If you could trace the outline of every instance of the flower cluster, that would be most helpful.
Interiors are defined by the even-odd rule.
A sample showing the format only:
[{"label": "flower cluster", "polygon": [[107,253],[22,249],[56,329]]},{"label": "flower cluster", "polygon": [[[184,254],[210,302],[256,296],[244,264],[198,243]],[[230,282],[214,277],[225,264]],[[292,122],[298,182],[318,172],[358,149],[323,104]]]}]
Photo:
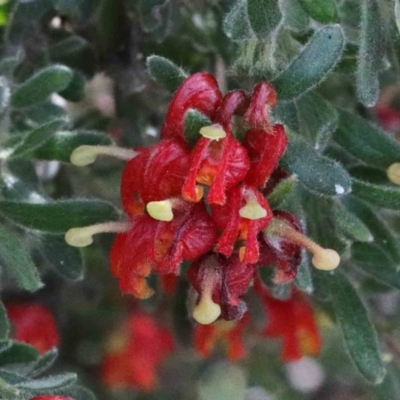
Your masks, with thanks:
[{"label": "flower cluster", "polygon": [[37,349],[40,354],[43,354],[54,347],[58,346],[60,341],[56,322],[50,311],[42,305],[38,304],[8,304],[6,307],[8,318],[11,324],[12,332],[12,336],[15,340],[29,344]]},{"label": "flower cluster", "polygon": [[154,389],[157,381],[156,376],[157,369],[164,360],[173,350],[175,346],[173,337],[168,328],[162,326],[150,315],[142,311],[138,311],[131,314],[110,336],[107,344],[101,368],[101,374],[104,384],[108,387],[114,389],[136,389],[147,391]]},{"label": "flower cluster", "polygon": [[[277,168],[279,160],[285,152],[288,142],[283,125],[271,123],[270,112],[277,102],[276,92],[268,82],[258,83],[250,94],[238,89],[222,95],[214,77],[207,73],[196,73],[185,80],[174,94],[161,130],[161,140],[153,146],[133,150],[99,146],[81,146],[72,153],[71,160],[74,164],[83,166],[93,162],[99,154],[113,155],[128,161],[124,169],[121,182],[121,198],[123,208],[128,218],[126,222],[113,222],[86,227],[72,228],[66,235],[67,243],[76,246],[84,246],[91,243],[93,234],[101,232],[118,232],[110,256],[111,272],[117,278],[122,291],[145,299],[154,293],[145,279],[153,272],[161,276],[180,273],[180,266],[183,260],[192,261],[187,277],[198,295],[192,314],[196,321],[206,326],[220,319],[229,321],[242,319],[246,312],[246,305],[242,297],[257,276],[258,269],[267,266],[275,266],[275,283],[290,283],[296,275],[301,256],[302,246],[313,253],[312,263],[318,269],[331,270],[338,266],[340,259],[334,250],[322,248],[305,236],[297,219],[289,213],[271,209],[265,195],[282,174]],[[187,117],[199,115],[204,123],[195,139],[187,137]],[[232,349],[232,354],[241,354],[241,349]]]}]

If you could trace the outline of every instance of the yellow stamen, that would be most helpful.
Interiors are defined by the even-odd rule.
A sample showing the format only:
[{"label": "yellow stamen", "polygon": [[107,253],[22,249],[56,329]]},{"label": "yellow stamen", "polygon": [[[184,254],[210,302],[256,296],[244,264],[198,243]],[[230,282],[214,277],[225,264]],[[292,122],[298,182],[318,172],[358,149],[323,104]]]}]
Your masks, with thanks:
[{"label": "yellow stamen", "polygon": [[340,256],[335,250],[323,248],[314,242],[309,238],[291,227],[284,221],[277,218],[274,218],[268,227],[267,232],[267,236],[278,236],[284,238],[305,248],[313,254],[313,257],[311,261],[316,269],[329,271],[337,268],[340,262]]},{"label": "yellow stamen", "polygon": [[389,180],[393,183],[397,185],[400,185],[400,163],[392,163],[387,170],[387,175]]},{"label": "yellow stamen", "polygon": [[267,211],[256,201],[252,200],[246,203],[246,205],[242,207],[239,211],[240,216],[247,219],[254,220],[260,219],[266,217],[267,213]]},{"label": "yellow stamen", "polygon": [[126,161],[130,160],[135,157],[137,153],[131,149],[127,149],[114,146],[97,146],[83,145],[76,148],[72,153],[70,157],[71,163],[77,166],[85,166],[93,163],[96,159],[98,155],[105,155],[115,157]]},{"label": "yellow stamen", "polygon": [[243,261],[245,255],[246,249],[244,246],[241,246],[239,249],[239,257],[240,261]]},{"label": "yellow stamen", "polygon": [[216,272],[211,269],[207,272],[206,278],[202,284],[202,291],[200,301],[194,309],[192,315],[195,320],[199,323],[205,325],[211,324],[217,320],[221,313],[221,309],[219,305],[215,303],[212,299],[212,294],[214,286],[214,281],[216,277]]},{"label": "yellow stamen", "polygon": [[77,247],[85,247],[93,243],[93,235],[100,233],[113,233],[126,232],[129,228],[129,223],[121,222],[107,222],[84,227],[77,228],[73,228],[67,231],[65,235],[65,240],[70,246]]},{"label": "yellow stamen", "polygon": [[226,137],[226,133],[222,126],[218,124],[202,127],[200,130],[200,133],[202,136],[211,140],[217,140],[217,141]]},{"label": "yellow stamen", "polygon": [[154,201],[147,203],[146,207],[147,211],[152,218],[161,221],[172,221],[173,217],[172,206],[172,201],[170,200],[164,200],[160,201]]},{"label": "yellow stamen", "polygon": [[204,194],[204,190],[202,186],[196,185],[195,192],[196,190],[196,202],[200,201],[203,198]]}]

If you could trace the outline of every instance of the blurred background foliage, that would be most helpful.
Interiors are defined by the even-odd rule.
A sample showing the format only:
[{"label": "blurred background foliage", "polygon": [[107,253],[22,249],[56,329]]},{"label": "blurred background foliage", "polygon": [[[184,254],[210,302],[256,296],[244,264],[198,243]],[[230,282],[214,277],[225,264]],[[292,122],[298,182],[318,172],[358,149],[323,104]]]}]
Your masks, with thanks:
[{"label": "blurred background foliage", "polygon": [[[35,302],[46,305],[55,315],[62,339],[57,360],[55,351],[39,356],[32,347],[12,341],[4,307],[0,307],[0,397],[6,399],[28,399],[35,394],[50,393],[68,394],[78,400],[105,399],[199,399],[262,400],[399,399],[400,328],[399,323],[400,256],[399,231],[400,188],[388,181],[385,170],[400,159],[400,144],[395,140],[400,126],[396,112],[400,105],[399,85],[400,71],[400,3],[394,0],[1,0],[0,5],[1,44],[0,49],[0,247],[2,300],[5,304]],[[179,347],[160,368],[158,389],[152,393],[112,390],[103,384],[99,368],[109,332],[139,305],[133,298],[121,295],[109,272],[108,256],[112,235],[96,238],[95,245],[82,251],[66,246],[62,236],[68,228],[114,219],[119,213],[119,186],[122,163],[106,159],[82,170],[68,164],[71,151],[81,144],[116,144],[130,148],[155,143],[171,94],[183,72],[208,71],[214,73],[223,91],[235,88],[251,89],[261,79],[272,81],[281,100],[274,113],[274,120],[285,124],[291,143],[281,165],[298,177],[274,196],[275,205],[302,216],[309,234],[317,241],[340,252],[343,260],[338,273],[328,275],[310,269],[306,259],[302,265],[296,282],[299,288],[312,294],[324,342],[322,354],[316,360],[306,359],[298,365],[281,364],[276,341],[247,336],[248,357],[236,364],[227,363],[219,352],[206,361],[195,354],[191,342],[192,327],[184,304],[188,285],[183,277],[174,296],[157,295],[141,304],[146,310],[169,320]]]}]

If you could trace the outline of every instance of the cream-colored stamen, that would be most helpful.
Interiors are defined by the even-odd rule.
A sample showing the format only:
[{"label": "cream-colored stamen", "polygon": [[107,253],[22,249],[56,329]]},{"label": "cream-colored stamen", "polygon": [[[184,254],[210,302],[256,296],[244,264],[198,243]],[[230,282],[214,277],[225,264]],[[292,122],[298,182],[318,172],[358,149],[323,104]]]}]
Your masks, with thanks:
[{"label": "cream-colored stamen", "polygon": [[393,183],[397,185],[400,185],[400,163],[392,163],[387,170],[387,175],[389,180]]},{"label": "cream-colored stamen", "polygon": [[215,125],[205,126],[201,128],[199,133],[204,137],[211,140],[217,140],[217,141],[226,137],[226,133],[222,126],[218,124],[213,124]]},{"label": "cream-colored stamen", "polygon": [[242,207],[239,211],[240,216],[247,219],[254,220],[260,219],[266,217],[267,213],[267,212],[257,201],[253,200],[249,201],[248,201],[246,205]]},{"label": "cream-colored stamen", "polygon": [[84,227],[77,228],[73,228],[67,231],[65,235],[65,240],[70,246],[77,247],[85,247],[93,243],[93,235],[101,233],[115,233],[126,232],[130,227],[129,223],[125,222],[107,222]]},{"label": "cream-colored stamen", "polygon": [[122,148],[114,146],[97,146],[83,145],[76,148],[72,153],[70,157],[71,163],[77,166],[85,166],[93,163],[96,159],[98,155],[105,155],[115,157],[124,161],[128,161],[135,157],[137,154],[134,150],[130,149]]},{"label": "cream-colored stamen", "polygon": [[305,248],[313,254],[313,257],[311,261],[316,269],[329,271],[337,268],[340,262],[340,256],[335,250],[323,248],[306,236],[291,227],[284,221],[278,218],[274,218],[271,222],[266,231],[266,236],[278,236],[284,238]]},{"label": "cream-colored stamen", "polygon": [[172,201],[167,199],[167,200],[158,201],[154,201],[147,203],[146,207],[147,211],[151,217],[157,220],[162,221],[172,221],[173,217],[173,212],[172,210],[173,206]]}]

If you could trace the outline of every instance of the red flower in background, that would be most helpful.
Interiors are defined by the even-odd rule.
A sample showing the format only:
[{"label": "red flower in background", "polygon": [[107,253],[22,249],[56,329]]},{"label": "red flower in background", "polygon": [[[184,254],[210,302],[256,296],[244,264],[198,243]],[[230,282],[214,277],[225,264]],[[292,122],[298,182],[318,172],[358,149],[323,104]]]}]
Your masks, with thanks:
[{"label": "red flower in background", "polygon": [[151,316],[143,312],[136,312],[130,315],[116,331],[112,333],[106,348],[101,368],[101,373],[102,379],[105,385],[113,389],[136,389],[146,391],[150,391],[156,387],[157,379],[156,374],[159,367],[165,359],[173,350],[175,346],[173,337],[169,329],[162,326]]},{"label": "red flower in background", "polygon": [[282,342],[281,358],[285,362],[295,361],[307,355],[317,355],[320,351],[322,340],[314,317],[314,313],[306,298],[301,292],[293,287],[290,299],[285,300],[281,300],[273,298],[261,282],[257,279],[254,287],[264,306],[268,321],[263,333],[266,337],[280,338]]},{"label": "red flower in background", "polygon": [[29,399],[32,400],[75,400],[69,397],[61,396],[47,395],[45,396],[39,396]]},{"label": "red flower in background", "polygon": [[6,306],[7,313],[12,327],[12,336],[15,340],[29,344],[36,348],[40,354],[42,354],[51,349],[59,345],[59,336],[55,319],[48,309],[39,304],[10,304]]}]

